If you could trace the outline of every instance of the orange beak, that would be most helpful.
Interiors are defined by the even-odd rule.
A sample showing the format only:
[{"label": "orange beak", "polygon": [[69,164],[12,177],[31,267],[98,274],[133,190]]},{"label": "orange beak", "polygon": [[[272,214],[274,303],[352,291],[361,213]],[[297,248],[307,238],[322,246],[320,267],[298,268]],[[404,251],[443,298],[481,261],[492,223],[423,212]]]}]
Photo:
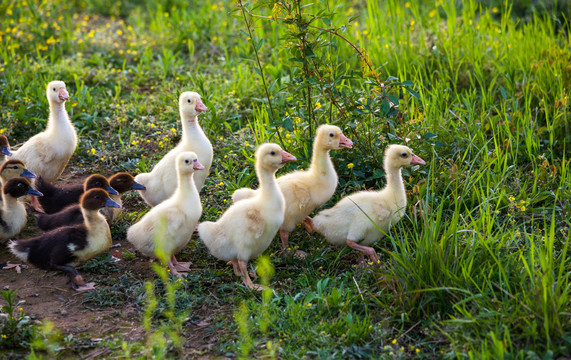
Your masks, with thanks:
[{"label": "orange beak", "polygon": [[196,170],[204,170],[205,168],[201,163],[200,164],[196,158],[193,162],[193,169]]},{"label": "orange beak", "polygon": [[281,151],[282,159],[282,164],[284,164],[288,162],[297,160],[296,157],[287,152],[283,150]]},{"label": "orange beak", "polygon": [[339,148],[352,148],[353,142],[344,135],[341,132],[340,137],[339,144]]},{"label": "orange beak", "polygon": [[195,110],[199,113],[203,112],[204,111],[208,110],[208,109],[199,98],[196,102]]},{"label": "orange beak", "polygon": [[413,154],[412,157],[411,161],[411,165],[417,164],[418,165],[424,165],[426,164],[424,160],[417,156]]},{"label": "orange beak", "polygon": [[65,101],[69,100],[69,95],[67,91],[64,87],[61,87],[59,90],[59,98],[61,101]]}]

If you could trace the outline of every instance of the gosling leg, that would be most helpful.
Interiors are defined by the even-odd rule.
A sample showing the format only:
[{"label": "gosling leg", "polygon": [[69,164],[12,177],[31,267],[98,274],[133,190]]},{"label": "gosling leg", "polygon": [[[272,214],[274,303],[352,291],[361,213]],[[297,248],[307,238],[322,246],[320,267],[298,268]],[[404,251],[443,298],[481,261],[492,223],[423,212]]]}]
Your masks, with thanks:
[{"label": "gosling leg", "polygon": [[178,262],[174,254],[171,257],[170,261],[177,271],[184,272],[190,272],[190,267],[191,262]]},{"label": "gosling leg", "polygon": [[378,264],[380,261],[374,249],[371,247],[360,245],[355,242],[348,239],[347,238],[346,243],[347,245],[352,248],[359,251],[368,257],[370,261],[374,264]]},{"label": "gosling leg", "polygon": [[258,284],[254,284],[251,279],[247,269],[247,261],[241,260],[237,260],[238,266],[240,270],[241,275],[243,279],[244,284],[250,289],[260,291],[264,289],[264,286]]},{"label": "gosling leg", "polygon": [[[288,243],[289,236],[289,232],[284,230],[280,230],[280,237],[282,244],[282,249],[281,254],[285,254],[285,253],[289,252]],[[300,250],[296,250],[293,256],[299,259],[304,259],[306,255],[306,253],[305,252]]]},{"label": "gosling leg", "polygon": [[315,228],[313,226],[313,222],[311,217],[307,216],[306,215],[305,221],[304,219],[303,223],[302,223],[306,230],[311,234],[315,231]]}]

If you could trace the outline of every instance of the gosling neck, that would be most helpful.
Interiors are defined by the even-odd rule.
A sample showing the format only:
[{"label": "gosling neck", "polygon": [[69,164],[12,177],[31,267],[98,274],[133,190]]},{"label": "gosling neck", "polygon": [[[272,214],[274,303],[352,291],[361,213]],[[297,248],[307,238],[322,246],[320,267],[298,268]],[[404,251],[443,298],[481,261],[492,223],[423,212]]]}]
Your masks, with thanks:
[{"label": "gosling neck", "polygon": [[257,175],[260,186],[259,185],[260,192],[262,197],[271,197],[281,192],[277,184],[275,176],[277,169],[271,169],[265,168],[261,166],[257,166]]},{"label": "gosling neck", "polygon": [[389,188],[393,190],[396,194],[404,194],[405,190],[404,183],[401,172],[401,167],[393,167],[387,166],[385,168],[387,183],[385,188]]},{"label": "gosling neck", "polygon": [[183,173],[180,171],[177,172],[178,185],[177,190],[178,196],[187,197],[198,197],[198,192],[195,185],[194,178],[194,172],[189,172]]},{"label": "gosling neck", "polygon": [[313,153],[310,167],[310,171],[313,173],[327,175],[332,172],[334,172],[333,164],[329,155],[329,149],[323,148],[320,144],[316,143],[313,146]]},{"label": "gosling neck", "polygon": [[192,142],[196,141],[197,137],[203,132],[199,124],[197,115],[192,116],[185,114],[181,112],[182,134],[182,141],[187,142]]},{"label": "gosling neck", "polygon": [[68,128],[72,126],[67,113],[65,106],[65,102],[61,102],[51,101],[49,105],[50,109],[49,122],[48,120],[47,130],[50,130],[58,132],[63,128],[68,127]]}]

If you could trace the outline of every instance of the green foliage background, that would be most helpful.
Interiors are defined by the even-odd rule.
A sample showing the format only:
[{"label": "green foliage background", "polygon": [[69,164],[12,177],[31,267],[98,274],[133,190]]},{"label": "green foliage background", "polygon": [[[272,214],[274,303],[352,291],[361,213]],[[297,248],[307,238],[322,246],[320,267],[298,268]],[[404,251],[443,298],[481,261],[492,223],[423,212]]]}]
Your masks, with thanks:
[{"label": "green foliage background", "polygon": [[[564,2],[511,2],[439,1],[430,4],[420,1],[257,1],[248,3],[183,1],[1,1],[0,6],[0,129],[15,147],[44,127],[48,113],[44,86],[54,78],[66,81],[71,96],[67,109],[80,135],[80,144],[68,168],[76,173],[126,171],[136,172],[148,169],[180,139],[177,102],[180,91],[196,90],[209,108],[200,121],[215,147],[215,164],[203,195],[204,220],[216,219],[229,203],[229,195],[236,187],[256,185],[251,162],[256,143],[271,140],[280,143],[301,160],[282,171],[308,167],[314,126],[327,122],[339,125],[355,143],[354,150],[332,152],[340,177],[338,192],[327,207],[349,192],[383,186],[382,149],[389,143],[408,143],[428,164],[405,171],[410,206],[407,216],[377,248],[384,262],[380,268],[357,270],[351,252],[329,247],[322,238],[297,230],[291,240],[311,255],[303,262],[276,256],[277,245],[267,250],[277,271],[270,285],[277,290],[271,299],[261,302],[253,295],[230,289],[218,276],[232,279],[231,271],[214,262],[199,242],[191,242],[191,256],[206,268],[204,276],[194,275],[197,288],[177,288],[177,306],[192,310],[220,302],[197,291],[207,287],[246,300],[221,351],[248,356],[265,353],[287,358],[374,358],[383,357],[550,358],[571,353],[570,265],[568,256],[570,203],[569,146],[571,140],[569,87],[571,74],[568,10]],[[123,241],[125,228],[145,207],[134,201],[137,212],[123,216],[121,225],[113,228],[115,240]],[[271,325],[259,331],[258,310]],[[239,329],[250,329],[246,341]],[[240,301],[228,300],[237,309]]]}]

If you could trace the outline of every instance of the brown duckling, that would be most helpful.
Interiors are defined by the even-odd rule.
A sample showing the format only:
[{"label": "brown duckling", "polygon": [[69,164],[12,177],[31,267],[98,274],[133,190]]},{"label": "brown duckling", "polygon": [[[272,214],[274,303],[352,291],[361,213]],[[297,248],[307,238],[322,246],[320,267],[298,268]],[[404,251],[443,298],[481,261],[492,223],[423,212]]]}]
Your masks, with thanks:
[{"label": "brown duckling", "polygon": [[57,187],[50,183],[40,176],[36,181],[35,185],[38,190],[44,194],[42,198],[37,200],[42,208],[37,211],[43,210],[47,214],[57,213],[69,205],[78,203],[81,195],[87,190],[97,188],[106,190],[111,195],[116,195],[118,194],[116,190],[110,186],[109,181],[103,175],[97,174],[93,174],[86,179],[83,184],[71,184]]},{"label": "brown duckling", "polygon": [[[16,177],[22,177],[33,178],[36,176],[26,168],[23,162],[19,160],[12,159],[4,162],[0,167],[0,188],[4,184],[9,180]],[[2,207],[3,201],[0,195],[0,208]]]},{"label": "brown duckling", "polygon": [[12,159],[4,162],[0,167],[0,184],[4,184],[9,180],[15,177],[20,177],[35,178],[36,176],[26,168],[24,163],[19,160]]},{"label": "brown duckling", "polygon": [[7,137],[4,135],[0,135],[0,164],[1,164],[5,161],[7,156],[11,156],[12,155]]},{"label": "brown duckling", "polygon": [[0,208],[0,243],[20,233],[26,225],[27,217],[27,213],[24,204],[17,199],[26,195],[40,196],[43,194],[32,188],[29,180],[23,177],[16,177],[7,181],[2,188],[2,205]]},{"label": "brown duckling", "polygon": [[[110,194],[110,197],[122,207],[121,195],[126,192],[132,190],[146,190],[145,186],[142,185],[136,182],[133,176],[128,173],[124,172],[120,172],[109,178],[110,186],[119,193],[116,195]],[[121,208],[105,208],[100,211],[104,215],[110,225],[117,217],[118,217],[121,211]]]},{"label": "brown duckling", "polygon": [[37,237],[12,241],[8,244],[11,252],[20,259],[42,269],[63,271],[70,277],[73,288],[79,291],[94,289],[94,284],[85,284],[75,267],[108,250],[112,243],[110,229],[104,217],[98,211],[105,207],[119,207],[117,203],[110,199],[108,193],[101,189],[91,189],[83,194],[80,200],[81,209],[84,219],[84,223],[78,225],[66,226],[47,232]]}]

